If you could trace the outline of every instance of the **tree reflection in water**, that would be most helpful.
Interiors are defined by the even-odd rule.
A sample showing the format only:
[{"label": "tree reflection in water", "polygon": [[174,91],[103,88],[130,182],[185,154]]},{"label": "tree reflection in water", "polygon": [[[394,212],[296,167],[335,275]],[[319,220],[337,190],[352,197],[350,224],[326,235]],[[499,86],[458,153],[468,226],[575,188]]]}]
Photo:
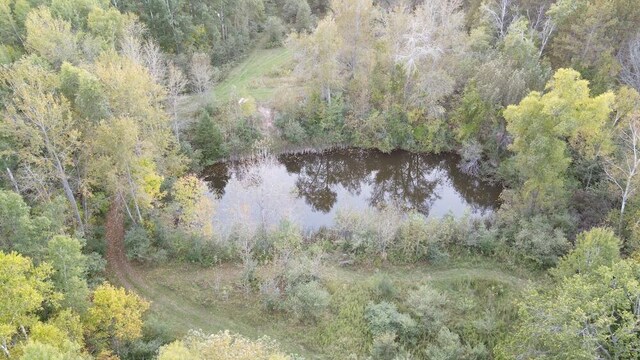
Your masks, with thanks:
[{"label": "tree reflection in water", "polygon": [[[255,198],[255,207],[263,207],[265,201],[276,201],[281,209],[296,206],[301,218],[313,214],[331,214],[347,197],[351,201],[374,207],[384,204],[392,203],[405,209],[414,209],[427,216],[432,213],[440,214],[450,210],[460,215],[466,208],[477,214],[484,214],[496,207],[501,189],[462,173],[457,167],[459,160],[456,155],[448,154],[442,155],[414,154],[398,150],[388,154],[370,150],[343,149],[307,154],[288,154],[263,162],[232,162],[216,165],[208,169],[205,179],[223,202],[227,191],[242,192],[245,198]],[[281,199],[274,200],[274,196],[263,196],[266,190],[259,188],[275,182],[293,188],[295,196],[303,202]],[[271,180],[264,185],[249,178],[256,173]],[[299,209],[301,204],[309,209]],[[240,188],[235,182],[244,184]]]}]

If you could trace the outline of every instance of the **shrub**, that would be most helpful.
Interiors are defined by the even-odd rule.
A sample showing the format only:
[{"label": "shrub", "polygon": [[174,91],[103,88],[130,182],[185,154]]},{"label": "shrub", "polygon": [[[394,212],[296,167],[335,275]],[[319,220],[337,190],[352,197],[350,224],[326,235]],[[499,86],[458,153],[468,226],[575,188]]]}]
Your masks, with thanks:
[{"label": "shrub", "polygon": [[367,321],[365,319],[365,310],[369,299],[369,291],[360,285],[355,285],[351,286],[341,285],[339,288],[333,289],[331,299],[330,307],[332,315],[330,319],[328,319],[320,326],[321,344],[326,349],[331,358],[342,358],[346,354],[355,354],[364,357],[370,350],[371,339],[368,329]]},{"label": "shrub", "polygon": [[288,297],[287,304],[288,309],[292,312],[297,319],[306,322],[315,323],[322,316],[329,304],[330,300],[330,294],[316,281],[312,281],[307,283],[296,285],[292,290]]},{"label": "shrub", "polygon": [[289,220],[284,220],[280,222],[278,229],[270,234],[271,242],[277,255],[282,256],[289,256],[299,250],[302,244],[302,239],[301,232],[298,226]]},{"label": "shrub", "polygon": [[379,301],[386,300],[391,300],[397,295],[397,290],[394,285],[393,281],[385,274],[379,274],[374,276],[371,283],[371,288],[374,298]]},{"label": "shrub", "polygon": [[336,216],[336,227],[344,239],[344,249],[357,255],[374,254],[386,258],[388,249],[392,246],[397,234],[399,225],[402,217],[402,213],[399,209],[390,206],[379,210],[371,209],[359,212],[346,210],[339,210]]},{"label": "shrub", "polygon": [[267,37],[267,44],[266,44],[268,48],[274,48],[279,47],[283,45],[283,41],[286,31],[286,29],[281,19],[277,17],[273,16],[269,16],[266,21],[264,31]]},{"label": "shrub", "polygon": [[306,132],[300,123],[291,117],[289,116],[280,116],[276,121],[275,125],[280,131],[281,137],[287,142],[293,144],[299,144],[304,142],[307,138]]},{"label": "shrub", "polygon": [[321,271],[321,258],[318,256],[314,257],[310,257],[306,255],[302,255],[289,260],[285,260],[280,264],[281,270],[280,279],[284,282],[286,290],[288,291],[300,284],[319,280]]},{"label": "shrub", "polygon": [[520,229],[515,236],[515,248],[521,257],[534,262],[539,266],[544,267],[554,266],[560,258],[569,249],[569,244],[562,230],[554,227],[547,221],[546,217],[537,216],[530,219],[520,219]]},{"label": "shrub", "polygon": [[384,333],[374,338],[372,347],[371,354],[374,359],[383,360],[395,360],[399,349],[399,345],[396,341],[396,335],[393,333]]},{"label": "shrub", "polygon": [[140,226],[135,226],[128,230],[125,236],[125,246],[128,259],[144,262],[164,261],[166,257],[166,252],[158,249],[153,246],[151,237],[144,227]]},{"label": "shrub", "polygon": [[279,311],[284,309],[283,299],[283,295],[281,290],[278,286],[278,282],[274,279],[268,279],[262,283],[260,288],[260,292],[265,310],[270,312]]},{"label": "shrub", "polygon": [[385,301],[377,304],[370,303],[365,310],[365,318],[367,322],[370,333],[375,337],[381,336],[385,334],[392,333],[402,337],[409,337],[415,329],[416,324],[414,320],[408,315],[398,312],[396,305]]},{"label": "shrub", "polygon": [[428,334],[434,334],[440,329],[444,322],[446,315],[446,307],[447,299],[445,295],[427,285],[423,285],[417,289],[410,292],[408,295],[406,303],[410,311],[414,315],[420,320],[420,324],[423,330]]},{"label": "shrub", "polygon": [[413,262],[423,260],[437,261],[447,256],[445,248],[450,245],[459,244],[466,241],[469,232],[466,228],[466,219],[457,221],[453,216],[446,216],[441,219],[428,219],[421,214],[413,212],[408,215],[406,220],[401,223],[399,230],[398,240],[395,246],[395,260],[403,262]]},{"label": "shrub", "polygon": [[429,344],[425,350],[426,359],[437,360],[468,359],[483,359],[488,357],[488,350],[482,345],[471,347],[468,345],[463,345],[458,335],[450,330],[446,327],[442,327],[438,333],[433,343]]}]

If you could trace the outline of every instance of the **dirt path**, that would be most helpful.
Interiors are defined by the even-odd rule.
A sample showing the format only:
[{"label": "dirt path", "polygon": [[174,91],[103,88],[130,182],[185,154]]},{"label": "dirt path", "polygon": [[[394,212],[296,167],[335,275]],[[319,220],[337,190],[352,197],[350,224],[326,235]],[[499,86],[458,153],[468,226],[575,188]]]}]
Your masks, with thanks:
[{"label": "dirt path", "polygon": [[105,229],[106,248],[107,270],[109,275],[116,278],[124,286],[129,288],[121,275],[123,271],[126,272],[128,264],[126,257],[124,242],[125,233],[124,226],[124,217],[121,200],[119,198],[112,201],[107,215]]}]

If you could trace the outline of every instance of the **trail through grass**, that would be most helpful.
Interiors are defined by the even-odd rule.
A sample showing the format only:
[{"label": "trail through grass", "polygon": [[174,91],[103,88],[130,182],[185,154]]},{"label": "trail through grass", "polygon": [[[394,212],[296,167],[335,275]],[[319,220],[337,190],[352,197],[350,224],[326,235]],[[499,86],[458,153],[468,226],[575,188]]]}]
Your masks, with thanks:
[{"label": "trail through grass", "polygon": [[273,49],[258,49],[254,51],[236,67],[231,70],[227,77],[213,88],[212,93],[215,100],[221,102],[227,101],[234,92],[241,97],[251,96],[259,101],[264,101],[270,99],[277,88],[290,85],[291,79],[289,79],[290,65],[293,58],[291,50],[282,47]]},{"label": "trail through grass", "polygon": [[184,118],[191,118],[204,106],[212,102],[223,103],[229,101],[234,94],[239,97],[253,97],[257,102],[265,103],[272,99],[278,89],[295,88],[295,80],[291,73],[293,57],[292,51],[284,47],[270,49],[257,49],[252,52],[242,61],[233,68],[222,81],[215,85],[210,92],[202,95],[192,94],[183,96],[180,101],[179,115]]}]

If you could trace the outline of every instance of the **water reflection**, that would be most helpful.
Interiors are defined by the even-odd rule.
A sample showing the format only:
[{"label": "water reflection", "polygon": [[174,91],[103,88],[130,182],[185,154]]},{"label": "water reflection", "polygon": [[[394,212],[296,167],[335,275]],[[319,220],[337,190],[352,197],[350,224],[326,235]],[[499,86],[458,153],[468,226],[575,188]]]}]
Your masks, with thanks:
[{"label": "water reflection", "polygon": [[457,169],[458,158],[454,155],[441,155],[415,154],[399,151],[389,154],[373,151],[347,149],[311,154],[287,154],[262,162],[235,162],[218,164],[208,169],[205,179],[219,199],[219,223],[230,222],[229,214],[244,208],[244,221],[276,222],[283,216],[296,217],[304,228],[314,228],[331,224],[335,210],[341,207],[360,208],[392,203],[407,209],[414,209],[427,216],[441,216],[449,212],[459,216],[468,210],[475,214],[481,215],[493,210],[497,204],[500,188],[484,183],[461,172]]}]

